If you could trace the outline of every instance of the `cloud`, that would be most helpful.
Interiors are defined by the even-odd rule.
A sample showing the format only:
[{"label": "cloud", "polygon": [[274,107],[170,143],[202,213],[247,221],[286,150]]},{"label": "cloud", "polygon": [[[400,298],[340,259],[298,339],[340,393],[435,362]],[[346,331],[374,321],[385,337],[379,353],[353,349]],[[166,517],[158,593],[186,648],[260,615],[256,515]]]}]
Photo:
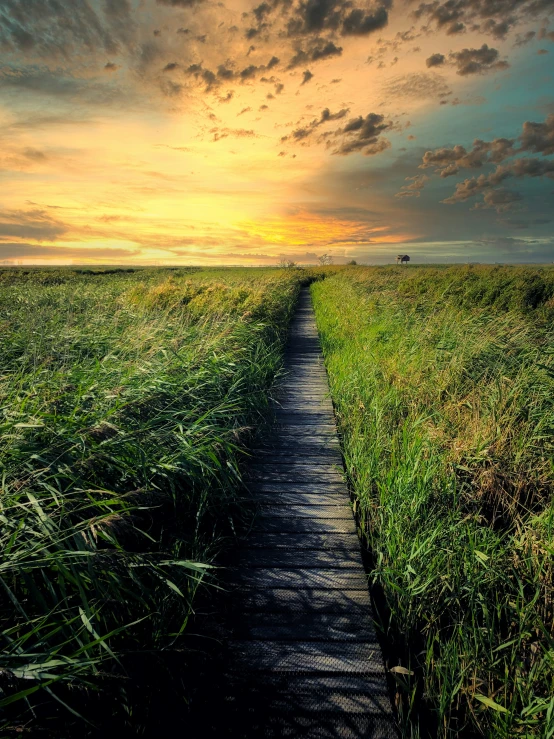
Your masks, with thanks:
[{"label": "cloud", "polygon": [[213,136],[212,141],[218,141],[227,137],[244,138],[256,138],[257,136],[256,132],[251,129],[235,129],[227,127],[222,128],[214,128],[209,131]]},{"label": "cloud", "polygon": [[520,193],[508,190],[503,188],[495,189],[484,192],[483,202],[476,205],[475,209],[495,209],[497,213],[503,213],[512,210],[515,203],[520,202],[523,198]]},{"label": "cloud", "polygon": [[515,154],[515,139],[498,138],[489,143],[477,138],[473,143],[472,149],[468,151],[465,147],[458,145],[451,148],[445,147],[425,152],[420,168],[426,168],[435,167],[434,171],[443,178],[456,175],[461,168],[476,169],[489,162],[498,163]]},{"label": "cloud", "polygon": [[295,129],[291,134],[281,138],[281,142],[285,142],[291,138],[297,141],[305,139],[310,136],[319,127],[327,123],[345,118],[349,111],[349,108],[343,108],[335,113],[331,113],[329,108],[325,108],[321,113],[319,118],[312,120],[310,123],[303,127]]},{"label": "cloud", "polygon": [[131,259],[140,257],[140,249],[136,248],[125,249],[121,248],[89,248],[85,247],[73,248],[49,245],[42,245],[20,242],[0,242],[0,259],[6,263],[16,263],[20,260],[31,259],[49,259],[66,261],[70,259],[75,263],[90,261],[95,262],[99,260],[112,260]]},{"label": "cloud", "polygon": [[[546,158],[554,153],[554,114],[550,114],[543,122],[527,121],[523,123],[521,134],[515,138],[497,138],[488,142],[477,138],[469,150],[460,145],[425,151],[419,169],[431,169],[442,178],[457,175],[463,169],[475,170],[490,165],[497,165],[493,171],[469,178],[457,183],[454,193],[441,202],[449,204],[459,203],[483,194],[483,200],[476,208],[494,208],[500,213],[511,209],[521,198],[520,194],[504,189],[495,189],[510,178],[547,178],[554,179],[554,161]],[[519,158],[519,154],[526,153],[542,154],[543,158],[529,157]]]},{"label": "cloud", "polygon": [[[380,138],[382,133],[388,129],[392,128],[392,122],[386,122],[383,115],[371,113],[364,117],[360,116],[351,120],[343,127],[334,132],[334,142],[328,145],[337,147],[331,153],[339,155],[345,155],[356,152],[360,152],[367,156],[377,154],[390,147],[390,142],[386,139]],[[338,145],[336,139],[339,139]]]},{"label": "cloud", "polygon": [[545,176],[554,179],[554,161],[538,159],[517,159],[507,165],[499,165],[495,171],[488,175],[482,174],[477,177],[470,178],[458,183],[452,196],[443,200],[443,203],[452,204],[464,201],[490,190],[510,178],[537,177]]},{"label": "cloud", "polygon": [[510,65],[505,61],[498,60],[499,54],[498,49],[489,48],[487,44],[483,44],[479,49],[473,48],[465,48],[458,52],[451,53],[448,58],[454,63],[457,68],[457,74],[464,76],[475,74],[481,74],[488,71],[503,70],[507,69]]},{"label": "cloud", "polygon": [[365,12],[364,10],[357,8],[352,9],[344,18],[341,31],[342,35],[356,35],[358,36],[367,35],[386,26],[388,22],[388,11],[383,5],[372,12]]},{"label": "cloud", "polygon": [[17,0],[3,0],[1,10],[2,22],[0,26],[0,47],[33,56],[43,62],[48,59],[66,60],[87,53],[102,52],[113,56],[124,48],[131,48],[137,28],[134,10],[128,0],[108,0],[99,6],[86,2],[72,3],[70,9],[58,0],[34,0],[25,4]]},{"label": "cloud", "polygon": [[205,0],[156,0],[157,5],[163,5],[172,7],[183,8],[192,8],[202,3]]},{"label": "cloud", "polygon": [[314,38],[307,49],[299,48],[291,59],[288,65],[287,69],[293,69],[299,66],[303,66],[308,63],[312,63],[336,56],[340,56],[343,51],[343,47],[337,47],[334,42],[325,40],[320,38]]},{"label": "cloud", "polygon": [[57,239],[63,235],[67,230],[66,226],[61,222],[51,217],[46,211],[39,209],[24,211],[20,210],[4,211],[0,211],[0,241],[13,238],[30,239],[34,241],[52,241]]},{"label": "cloud", "polygon": [[305,70],[303,73],[303,77],[301,85],[305,85],[307,83],[312,79],[314,75],[313,74],[310,70]]},{"label": "cloud", "polygon": [[522,133],[520,137],[521,145],[522,150],[549,155],[554,154],[554,114],[550,114],[543,123],[537,123],[529,121],[524,122]]},{"label": "cloud", "polygon": [[455,35],[464,33],[468,30],[490,35],[497,39],[504,39],[513,28],[536,18],[540,15],[552,13],[554,9],[550,0],[446,0],[442,2],[434,0],[428,2],[421,2],[412,14],[417,19],[426,18],[439,29],[446,30],[447,35]]},{"label": "cloud", "polygon": [[308,36],[324,33],[345,36],[365,36],[383,28],[388,24],[388,10],[390,6],[389,0],[381,0],[358,7],[350,0],[300,0],[296,3],[291,0],[275,1],[271,3],[263,2],[251,11],[258,25],[249,29],[255,35],[270,26],[272,17],[278,12],[285,17],[285,32],[290,37]]},{"label": "cloud", "polygon": [[485,43],[479,48],[465,48],[457,52],[451,52],[447,58],[444,54],[439,53],[435,53],[426,59],[426,66],[429,68],[441,66],[448,64],[457,67],[457,74],[464,76],[475,74],[481,74],[489,71],[504,70],[509,67],[508,62],[499,59],[499,53],[497,49],[491,48]]},{"label": "cloud", "polygon": [[422,190],[424,189],[426,183],[430,178],[425,175],[416,175],[418,176],[406,177],[405,180],[411,184],[407,185],[404,185],[398,193],[396,193],[395,197],[400,198],[411,197],[415,197],[419,198]]},{"label": "cloud", "polygon": [[436,98],[441,99],[452,93],[441,74],[429,72],[422,72],[420,73],[411,73],[393,78],[385,85],[384,91],[388,99],[423,99]]},{"label": "cloud", "polygon": [[435,53],[426,59],[426,66],[429,68],[443,65],[446,59],[444,55],[439,53]]}]

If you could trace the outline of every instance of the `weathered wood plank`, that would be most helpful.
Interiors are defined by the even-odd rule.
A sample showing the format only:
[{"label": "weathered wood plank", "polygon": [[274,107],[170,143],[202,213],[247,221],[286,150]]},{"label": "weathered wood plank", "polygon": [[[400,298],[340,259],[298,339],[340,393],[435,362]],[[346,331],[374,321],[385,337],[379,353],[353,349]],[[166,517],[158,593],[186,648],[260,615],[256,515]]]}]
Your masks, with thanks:
[{"label": "weathered wood plank", "polygon": [[248,667],[253,671],[270,671],[299,673],[306,672],[331,674],[335,673],[344,674],[372,675],[380,674],[384,675],[384,668],[377,640],[358,644],[347,642],[298,642],[255,640],[235,640],[231,646],[238,663]]},{"label": "weathered wood plank", "polygon": [[281,517],[277,516],[269,517],[257,516],[252,527],[254,531],[259,531],[289,533],[350,533],[356,531],[354,520],[343,519],[315,518],[305,518]]},{"label": "weathered wood plank", "polygon": [[333,534],[323,533],[279,533],[251,532],[244,540],[243,547],[256,549],[260,548],[285,549],[293,551],[299,549],[328,549],[334,552],[345,550],[353,550],[359,553],[360,549],[360,542],[354,530],[348,533]]},{"label": "weathered wood plank", "polygon": [[[237,558],[237,566],[247,573],[254,569],[264,568],[268,571],[272,568],[290,569],[295,568],[305,569],[309,568],[326,569],[321,576],[327,578],[330,586],[333,573],[326,570],[345,569],[355,570],[360,575],[363,588],[367,589],[368,580],[362,566],[359,550],[345,550],[333,551],[328,549],[316,550],[281,550],[261,549],[256,551],[248,550],[242,551]],[[322,587],[319,585],[307,585],[304,587]]]},{"label": "weathered wood plank", "polygon": [[262,591],[256,590],[245,590],[237,606],[242,610],[246,611],[251,610],[267,612],[294,613],[340,613],[345,614],[355,610],[363,612],[364,617],[371,618],[371,613],[369,597],[366,591],[350,590],[331,591],[327,589],[293,589],[269,588]]},{"label": "weathered wood plank", "polygon": [[261,505],[279,505],[284,506],[295,505],[314,506],[313,511],[313,515],[318,515],[316,507],[323,506],[345,506],[345,498],[344,494],[323,492],[319,493],[287,492],[267,492],[257,491],[257,499]]},{"label": "weathered wood plank", "polygon": [[302,296],[284,357],[286,376],[274,395],[272,429],[251,453],[247,489],[256,506],[256,517],[236,556],[229,561],[226,582],[232,595],[229,627],[232,637],[229,642],[230,670],[224,673],[228,704],[237,718],[235,735],[250,739],[261,737],[337,739],[392,739],[395,734],[381,654],[373,622],[366,574],[362,565],[360,544],[346,486],[336,423],[309,296],[305,291]]},{"label": "weathered wood plank", "polygon": [[[376,637],[374,628],[370,620],[355,618],[357,614],[345,615],[315,613],[306,615],[302,613],[292,615],[284,619],[282,614],[276,613],[252,613],[247,620],[242,619],[233,626],[233,635],[239,639],[310,641],[358,641],[374,642]],[[322,686],[318,684],[317,689],[321,690]]]},{"label": "weathered wood plank", "polygon": [[324,506],[307,506],[300,504],[291,504],[287,506],[276,506],[266,503],[262,503],[259,508],[257,516],[266,518],[279,517],[307,518],[310,519],[315,516],[321,519],[341,519],[350,521],[353,516],[351,508],[347,505],[337,506],[330,505]]},{"label": "weathered wood plank", "polygon": [[262,564],[258,567],[251,567],[247,569],[239,566],[235,572],[230,574],[231,586],[235,584],[248,588],[256,589],[275,588],[301,589],[312,588],[325,588],[329,590],[341,590],[345,589],[367,591],[367,577],[362,570],[350,571],[351,563],[344,561],[345,568],[325,569],[308,568],[310,563],[306,563],[308,570],[300,567],[276,568],[269,567]]}]

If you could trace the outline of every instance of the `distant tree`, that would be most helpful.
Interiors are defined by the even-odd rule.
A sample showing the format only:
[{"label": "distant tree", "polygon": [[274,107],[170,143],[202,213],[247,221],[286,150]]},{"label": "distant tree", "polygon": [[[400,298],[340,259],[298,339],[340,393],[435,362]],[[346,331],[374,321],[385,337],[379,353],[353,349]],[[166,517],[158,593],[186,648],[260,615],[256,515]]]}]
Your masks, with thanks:
[{"label": "distant tree", "polygon": [[348,262],[347,261],[347,265],[352,266],[358,265],[356,260],[352,260]]},{"label": "distant tree", "polygon": [[285,269],[289,269],[295,267],[296,263],[290,259],[289,259],[285,257],[280,257],[278,264],[278,266]]},{"label": "distant tree", "polygon": [[319,259],[319,263],[322,267],[323,266],[329,265],[333,263],[333,257],[326,253],[317,258]]},{"label": "distant tree", "polygon": [[407,255],[397,255],[396,259],[396,263],[399,264],[406,264],[410,261],[410,257]]}]

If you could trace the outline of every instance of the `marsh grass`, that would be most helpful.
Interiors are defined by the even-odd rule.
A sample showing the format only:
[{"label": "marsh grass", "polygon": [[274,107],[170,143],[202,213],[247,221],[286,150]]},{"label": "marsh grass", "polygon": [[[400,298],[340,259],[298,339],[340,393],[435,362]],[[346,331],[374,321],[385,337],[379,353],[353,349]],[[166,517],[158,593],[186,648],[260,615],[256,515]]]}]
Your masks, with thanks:
[{"label": "marsh grass", "polygon": [[360,521],[373,557],[372,577],[384,601],[381,616],[390,667],[401,664],[409,674],[392,673],[397,683],[397,703],[404,736],[472,737],[554,736],[554,502],[554,335],[552,331],[554,270],[526,268],[478,268],[418,269],[354,267],[312,286],[318,323],[343,443],[344,455]]},{"label": "marsh grass", "polygon": [[[85,271],[7,271],[0,273],[0,457],[1,507],[0,620],[3,640],[0,679],[5,732],[56,726],[56,716],[72,716],[80,732],[109,724],[135,726],[140,707],[133,703],[131,666],[141,659],[187,649],[187,628],[199,586],[210,580],[210,565],[225,536],[233,532],[234,503],[240,484],[240,461],[253,428],[262,422],[269,389],[280,366],[282,343],[303,275],[299,271],[189,270]],[[93,700],[95,694],[106,697],[104,705]]]}]

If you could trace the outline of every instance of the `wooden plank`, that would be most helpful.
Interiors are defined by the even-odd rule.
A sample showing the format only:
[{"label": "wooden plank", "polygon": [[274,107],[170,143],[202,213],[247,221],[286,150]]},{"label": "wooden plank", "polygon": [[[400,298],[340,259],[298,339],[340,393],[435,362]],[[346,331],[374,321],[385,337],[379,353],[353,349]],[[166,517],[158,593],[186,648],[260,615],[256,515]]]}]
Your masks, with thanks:
[{"label": "wooden plank", "polygon": [[[267,492],[257,491],[257,499],[261,506],[265,504],[287,506],[292,505],[317,506],[345,506],[345,497],[343,493],[331,493],[323,492],[319,493],[287,492]],[[313,508],[313,514],[318,515],[316,508]]]},{"label": "wooden plank", "polygon": [[323,466],[327,466],[338,471],[342,471],[342,457],[338,450],[326,449],[316,449],[307,450],[300,461],[292,448],[276,452],[272,450],[265,450],[258,453],[253,453],[250,464],[258,466],[262,465],[280,465],[298,469],[301,464],[319,468]]},{"label": "wooden plank", "polygon": [[359,553],[360,549],[360,542],[356,533],[352,531],[348,533],[333,534],[323,533],[274,533],[252,532],[244,539],[243,548],[265,548],[294,550],[301,549],[329,549],[335,552],[346,550],[354,550]]},{"label": "wooden plank", "polygon": [[300,737],[307,739],[395,739],[398,735],[394,728],[390,715],[369,711],[365,713],[355,714],[343,712],[339,718],[322,711],[319,715],[304,715],[297,709],[287,714],[278,712],[268,713],[264,711],[262,719],[257,723],[253,721],[251,725],[252,736],[267,739],[296,739]]},{"label": "wooden plank", "polygon": [[[345,615],[318,613],[306,615],[302,613],[285,618],[280,613],[252,613],[247,620],[242,619],[233,626],[233,634],[237,639],[275,640],[300,641],[374,641],[376,637],[374,628],[370,620],[355,618],[357,614]],[[318,684],[317,689],[321,690],[322,686]]]},{"label": "wooden plank", "polygon": [[[361,563],[360,552],[355,549],[334,551],[327,549],[316,550],[312,549],[282,550],[260,549],[255,551],[247,550],[240,552],[237,558],[237,568],[243,567],[245,572],[254,569],[263,568],[268,571],[272,568],[291,569],[306,569],[313,568],[326,571],[320,577],[328,577],[329,587],[335,587],[330,583],[333,576],[332,570],[341,569],[355,570],[361,577],[361,585],[367,590],[368,582],[367,577]],[[306,587],[322,587],[319,585],[306,585]]]},{"label": "wooden plank", "polygon": [[378,643],[376,639],[372,642],[354,643],[348,642],[295,642],[259,640],[236,640],[231,643],[231,648],[239,665],[246,666],[253,671],[267,671],[302,673],[349,674],[368,675],[385,674]]},{"label": "wooden plank", "polygon": [[347,589],[367,592],[367,578],[362,570],[349,571],[351,564],[346,561],[343,569],[337,568],[330,570],[311,568],[304,569],[300,567],[282,568],[273,568],[262,565],[245,570],[244,565],[229,573],[231,587],[237,586],[254,589],[281,588],[296,589],[300,590],[308,588],[324,588],[330,591]]},{"label": "wooden plank", "polygon": [[270,492],[281,493],[290,493],[294,492],[305,493],[323,494],[327,492],[332,493],[343,494],[348,501],[348,499],[345,493],[344,484],[342,481],[338,482],[324,481],[323,483],[319,482],[294,480],[295,481],[282,481],[284,480],[275,481],[253,480],[248,483],[248,489],[253,492],[258,493]]},{"label": "wooden plank", "polygon": [[347,505],[337,506],[332,505],[314,506],[308,506],[300,504],[290,504],[286,506],[276,506],[266,503],[262,503],[259,508],[257,516],[266,518],[283,516],[296,518],[300,519],[305,518],[311,519],[315,516],[320,519],[340,519],[349,520],[353,519],[352,509]]},{"label": "wooden plank", "polygon": [[304,589],[267,588],[263,590],[247,590],[242,595],[238,607],[245,611],[251,610],[267,612],[294,613],[340,613],[344,614],[353,611],[364,613],[364,617],[371,618],[370,601],[367,591],[349,590],[331,591],[327,589]]},{"label": "wooden plank", "polygon": [[252,527],[253,531],[279,532],[284,533],[288,532],[293,533],[333,533],[337,534],[345,532],[350,533],[356,531],[354,519],[349,520],[345,519],[313,518],[303,518],[283,517],[274,516],[270,517],[257,516]]}]

